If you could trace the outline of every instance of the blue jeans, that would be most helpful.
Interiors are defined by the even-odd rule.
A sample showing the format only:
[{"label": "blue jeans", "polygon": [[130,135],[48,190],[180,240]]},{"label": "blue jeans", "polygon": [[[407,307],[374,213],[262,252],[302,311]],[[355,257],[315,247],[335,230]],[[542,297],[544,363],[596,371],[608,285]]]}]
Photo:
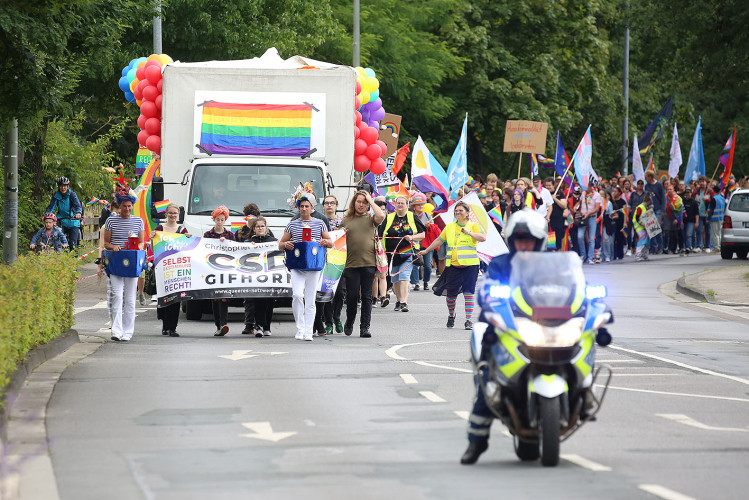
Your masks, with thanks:
[{"label": "blue jeans", "polygon": [[80,236],[81,232],[79,227],[64,227],[62,228],[68,242],[69,247],[71,250],[78,247],[80,240]]},{"label": "blue jeans", "polygon": [[603,260],[614,260],[615,257],[614,252],[614,245],[615,235],[609,235],[604,227],[603,239],[601,247],[602,248]]},{"label": "blue jeans", "polygon": [[692,250],[694,246],[695,226],[695,222],[685,222],[683,227],[684,237],[684,241],[685,249]]},{"label": "blue jeans", "polygon": [[[651,239],[651,251],[655,250],[654,254],[660,252],[664,250],[664,236],[663,231]],[[663,227],[663,211],[662,210],[658,211],[653,211],[661,227]]]},{"label": "blue jeans", "polygon": [[431,278],[432,266],[433,250],[423,255],[422,260],[423,258],[423,266],[413,266],[411,273],[410,280],[410,284],[419,284],[420,267],[423,267],[423,282],[428,283]]},{"label": "blue jeans", "polygon": [[595,216],[591,216],[584,221],[577,229],[578,237],[578,252],[584,262],[586,260],[585,243],[585,234],[588,233],[588,246],[587,259],[591,261],[594,255],[597,223]]}]

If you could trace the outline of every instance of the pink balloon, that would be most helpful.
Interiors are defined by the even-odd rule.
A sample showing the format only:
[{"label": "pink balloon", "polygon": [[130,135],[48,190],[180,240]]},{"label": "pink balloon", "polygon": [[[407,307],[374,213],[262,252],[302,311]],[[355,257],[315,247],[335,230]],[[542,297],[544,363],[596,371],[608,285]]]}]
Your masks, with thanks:
[{"label": "pink balloon", "polygon": [[145,130],[145,126],[147,118],[141,114],[138,119],[137,122],[138,125],[141,130]]},{"label": "pink balloon", "polygon": [[149,135],[156,135],[160,136],[161,126],[161,121],[157,118],[148,118],[145,123],[145,129]]},{"label": "pink balloon", "polygon": [[361,83],[358,81],[356,81],[355,84],[355,94],[357,95],[361,93]]},{"label": "pink balloon", "polygon": [[382,153],[381,150],[380,146],[376,144],[372,144],[367,147],[366,151],[366,155],[370,160],[374,160],[380,157]]},{"label": "pink balloon", "polygon": [[379,140],[378,140],[374,143],[376,144],[380,147],[382,152],[381,153],[379,156],[385,155],[387,151],[387,146],[383,141]]},{"label": "pink balloon", "polygon": [[156,135],[150,135],[146,140],[146,147],[150,150],[155,153],[160,153],[161,143],[160,137]]},{"label": "pink balloon", "polygon": [[359,111],[355,111],[355,124],[358,125],[362,120],[362,116],[360,112]]},{"label": "pink balloon", "polygon": [[364,140],[360,139],[356,139],[355,141],[354,148],[354,155],[357,156],[363,155],[367,152],[368,146]]},{"label": "pink balloon", "polygon": [[141,81],[145,80],[145,65],[141,66],[136,69],[136,78]]},{"label": "pink balloon", "polygon": [[147,86],[143,89],[142,96],[143,94],[143,99],[151,101],[155,101],[156,97],[160,95],[155,85],[152,84]]},{"label": "pink balloon", "polygon": [[141,105],[141,113],[147,118],[152,118],[158,116],[158,111],[154,102],[150,101],[143,101]]},{"label": "pink balloon", "polygon": [[161,69],[158,65],[156,66],[151,66],[146,68],[145,73],[146,78],[151,84],[156,85],[162,78]]},{"label": "pink balloon", "polygon": [[355,104],[354,108],[357,109],[359,109],[361,105],[360,100],[357,96],[355,99]]},{"label": "pink balloon", "polygon": [[138,133],[137,138],[138,142],[141,146],[146,147],[146,142],[149,136],[149,135],[146,130],[142,130]]},{"label": "pink balloon", "polygon": [[146,69],[153,66],[158,67],[160,70],[161,66],[160,63],[157,61],[152,59],[147,61],[146,62],[144,66]]},{"label": "pink balloon", "polygon": [[154,102],[158,110],[161,111],[162,107],[162,95],[160,94],[155,98]]},{"label": "pink balloon", "polygon": [[354,138],[355,140],[359,138],[360,134],[360,131],[358,127],[354,127]]},{"label": "pink balloon", "polygon": [[371,162],[369,169],[374,175],[379,175],[385,172],[386,166],[386,161],[381,158],[377,158]]},{"label": "pink balloon", "polygon": [[162,89],[163,84],[163,80],[164,79],[160,80],[159,81],[156,85],[159,92],[159,93],[163,93],[163,87]]},{"label": "pink balloon", "polygon": [[367,126],[366,129],[362,130],[360,136],[368,145],[372,145],[376,141],[378,137],[378,130],[375,128]]},{"label": "pink balloon", "polygon": [[361,155],[354,158],[354,169],[358,172],[365,172],[370,167],[371,161],[366,155]]}]

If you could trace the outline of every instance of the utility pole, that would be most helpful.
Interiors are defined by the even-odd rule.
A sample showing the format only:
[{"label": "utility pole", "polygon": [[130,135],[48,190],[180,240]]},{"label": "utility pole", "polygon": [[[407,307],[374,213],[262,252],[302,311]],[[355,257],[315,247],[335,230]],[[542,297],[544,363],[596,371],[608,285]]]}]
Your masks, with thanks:
[{"label": "utility pole", "polygon": [[6,135],[6,143],[4,151],[5,179],[4,216],[3,239],[3,261],[6,265],[16,263],[18,250],[18,123],[16,119],[12,119],[10,129]]},{"label": "utility pole", "polygon": [[353,11],[354,9],[353,18],[353,66],[357,67],[361,66],[360,61],[360,0],[354,0]]},{"label": "utility pole", "polygon": [[153,54],[163,54],[162,45],[162,31],[161,8],[161,0],[155,0],[155,9],[156,14],[153,18]]},{"label": "utility pole", "polygon": [[623,122],[622,151],[622,172],[624,176],[628,176],[628,146],[628,112],[629,90],[629,36],[630,32],[629,27],[629,0],[626,1],[625,23],[624,54],[623,83],[623,90],[625,114]]}]

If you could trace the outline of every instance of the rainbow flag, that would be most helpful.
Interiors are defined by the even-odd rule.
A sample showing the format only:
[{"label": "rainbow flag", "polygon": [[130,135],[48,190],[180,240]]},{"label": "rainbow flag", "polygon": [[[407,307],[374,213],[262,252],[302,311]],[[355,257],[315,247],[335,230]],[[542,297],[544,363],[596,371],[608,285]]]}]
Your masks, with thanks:
[{"label": "rainbow flag", "polygon": [[411,245],[397,249],[396,253],[400,255],[408,255],[413,254],[413,248]]},{"label": "rainbow flag", "polygon": [[91,200],[85,204],[87,205],[85,206],[89,206],[101,201],[97,198],[92,196]]},{"label": "rainbow flag", "polygon": [[548,233],[547,244],[547,250],[556,250],[557,239],[556,234],[555,232],[550,232]]},{"label": "rainbow flag", "polygon": [[171,203],[169,199],[166,199],[161,201],[155,202],[153,204],[156,209],[157,213],[165,213],[167,206]]},{"label": "rainbow flag", "polygon": [[305,104],[240,104],[211,101],[203,104],[200,146],[213,154],[259,155],[280,156],[301,156],[311,149],[312,106]]},{"label": "rainbow flag", "polygon": [[561,250],[566,252],[571,250],[570,249],[570,243],[569,226],[565,229],[565,234],[563,238]]},{"label": "rainbow flag", "polygon": [[500,207],[494,207],[493,209],[488,212],[488,214],[496,224],[497,224],[502,228],[504,227],[503,222],[503,220],[501,212]]},{"label": "rainbow flag", "polygon": [[232,232],[236,232],[237,231],[247,223],[243,222],[231,222],[231,226],[230,228]]}]

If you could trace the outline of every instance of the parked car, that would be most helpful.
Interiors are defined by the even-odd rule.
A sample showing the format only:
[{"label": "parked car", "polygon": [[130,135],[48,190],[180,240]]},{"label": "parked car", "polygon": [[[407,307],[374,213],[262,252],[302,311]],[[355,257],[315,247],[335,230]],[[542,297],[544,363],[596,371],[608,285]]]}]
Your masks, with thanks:
[{"label": "parked car", "polygon": [[749,252],[749,189],[737,189],[730,197],[726,208],[722,231],[721,248],[721,257],[724,259],[732,259],[734,253],[741,259],[746,259]]}]

